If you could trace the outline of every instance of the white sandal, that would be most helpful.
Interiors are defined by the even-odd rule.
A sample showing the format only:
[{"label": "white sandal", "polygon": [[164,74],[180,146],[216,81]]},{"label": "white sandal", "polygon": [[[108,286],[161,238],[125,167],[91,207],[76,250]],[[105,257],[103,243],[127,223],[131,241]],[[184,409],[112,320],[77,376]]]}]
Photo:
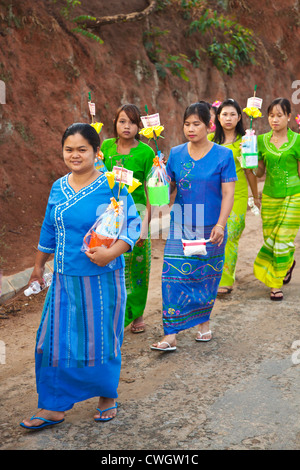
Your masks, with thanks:
[{"label": "white sandal", "polygon": [[197,332],[197,336],[200,335],[200,338],[196,337],[195,340],[199,342],[207,342],[211,340],[211,336],[209,339],[202,339],[203,336],[208,335],[212,335],[211,330],[208,331],[204,333],[202,333],[199,331]]},{"label": "white sandal", "polygon": [[[172,351],[176,350],[176,346],[171,346],[168,342],[164,341],[160,342],[158,342],[156,347],[152,345],[149,347],[153,350],[157,350],[165,352],[168,351]],[[157,347],[163,344],[167,344],[167,347],[165,348],[163,348]]]}]

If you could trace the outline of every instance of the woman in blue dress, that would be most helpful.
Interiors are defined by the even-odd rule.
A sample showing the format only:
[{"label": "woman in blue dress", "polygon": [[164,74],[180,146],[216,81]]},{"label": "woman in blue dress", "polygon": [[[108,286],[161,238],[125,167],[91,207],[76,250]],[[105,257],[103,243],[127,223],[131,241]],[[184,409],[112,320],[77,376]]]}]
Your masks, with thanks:
[{"label": "woman in blue dress", "polygon": [[[232,150],[211,142],[207,138],[210,122],[210,112],[205,103],[194,103],[187,108],[184,115],[184,134],[188,142],[171,149],[166,168],[171,179],[171,186],[177,190],[175,201],[171,211],[170,232],[165,246],[162,279],[163,318],[164,336],[163,341],[152,344],[151,349],[163,351],[174,351],[176,347],[176,335],[181,331],[198,325],[196,341],[209,341],[212,336],[209,326],[210,315],[216,298],[224,261],[224,252],[227,235],[226,223],[233,205],[236,173]],[[207,255],[196,255],[186,256],[183,250],[182,239],[197,240],[203,238],[210,241],[206,244]]]},{"label": "woman in blue dress", "polygon": [[36,260],[29,283],[36,280],[42,283],[45,264],[50,254],[54,252],[54,270],[52,283],[46,297],[40,325],[37,333],[35,354],[36,364],[36,378],[39,412],[20,423],[24,428],[35,430],[63,422],[66,411],[72,408],[75,403],[95,396],[99,397],[97,412],[93,418],[97,421],[106,421],[116,416],[116,402],[121,364],[121,347],[123,336],[126,296],[123,253],[131,249],[139,236],[141,222],[130,194],[124,188],[121,193],[123,198],[125,220],[119,239],[110,247],[95,247],[86,252],[81,250],[84,236],[92,226],[97,218],[109,205],[112,193],[105,175],[94,167],[96,154],[100,147],[99,135],[90,124],[76,123],[69,127],[63,135],[62,144],[64,161],[70,172],[55,182],[52,186],[41,231]]}]

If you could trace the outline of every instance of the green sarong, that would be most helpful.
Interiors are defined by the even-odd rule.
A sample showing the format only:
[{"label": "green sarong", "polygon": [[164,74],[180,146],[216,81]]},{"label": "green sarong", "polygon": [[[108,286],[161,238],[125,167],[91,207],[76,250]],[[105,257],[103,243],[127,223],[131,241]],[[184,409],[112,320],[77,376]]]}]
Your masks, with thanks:
[{"label": "green sarong", "polygon": [[134,320],[143,315],[147,300],[151,261],[151,240],[149,235],[141,248],[135,245],[132,251],[124,254],[125,262],[125,282],[127,294],[127,298],[125,316],[125,327],[129,325]]},{"label": "green sarong", "polygon": [[294,241],[299,229],[300,223],[300,194],[293,195],[282,198],[273,198],[264,194],[263,193],[261,214],[263,223],[263,231],[264,243],[257,256],[254,263],[254,276],[267,286],[273,288],[279,288],[283,285],[283,280],[287,272],[292,265],[294,260],[294,254],[295,248]]}]

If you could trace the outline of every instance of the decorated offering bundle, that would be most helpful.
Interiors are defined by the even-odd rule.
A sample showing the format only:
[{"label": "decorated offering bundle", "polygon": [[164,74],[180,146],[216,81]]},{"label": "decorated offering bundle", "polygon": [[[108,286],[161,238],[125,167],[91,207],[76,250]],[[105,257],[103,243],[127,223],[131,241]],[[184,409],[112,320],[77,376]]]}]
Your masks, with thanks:
[{"label": "decorated offering bundle", "polygon": [[241,164],[242,168],[249,168],[247,169],[257,168],[258,164],[257,140],[257,136],[255,134],[255,129],[247,129],[244,136],[242,138],[242,144],[241,151],[242,159]]},{"label": "decorated offering bundle", "polygon": [[255,131],[252,127],[252,120],[262,116],[260,109],[262,105],[262,99],[255,96],[256,92],[256,87],[255,85],[254,96],[248,99],[247,103],[247,107],[242,110],[250,117],[250,128],[246,130],[245,134],[242,138],[241,155],[241,164],[242,168],[249,169],[257,168],[258,166],[257,135],[256,137]]},{"label": "decorated offering bundle", "polygon": [[[169,195],[169,187],[170,179],[167,174],[165,165],[163,161],[164,156],[158,148],[157,141],[165,127],[160,125],[160,118],[158,113],[150,115],[142,116],[141,118],[144,128],[139,133],[150,140],[154,140],[157,152],[157,156],[153,160],[153,165],[147,177],[146,183],[148,192],[149,203],[154,206],[160,206],[168,204],[170,200]],[[146,107],[146,113],[147,111],[147,105]]]},{"label": "decorated offering bundle", "polygon": [[124,220],[124,215],[122,205],[124,201],[118,201],[112,196],[110,205],[107,208],[104,213],[102,213],[84,237],[82,251],[86,251],[92,248],[99,246],[104,246],[108,248],[112,246],[118,238],[122,228]]},{"label": "decorated offering bundle", "polygon": [[170,179],[166,172],[166,168],[163,162],[163,155],[159,150],[157,156],[153,160],[153,165],[147,177],[146,186],[147,184],[148,195],[150,204],[156,206],[160,206],[168,204],[170,202],[169,191],[169,187]]},{"label": "decorated offering bundle", "polygon": [[121,188],[127,184],[128,194],[133,192],[141,183],[135,178],[133,178],[133,172],[125,169],[122,167],[114,167],[113,171],[105,173],[111,191],[118,182],[118,193],[117,200],[112,191],[111,203],[99,217],[87,233],[84,238],[82,247],[82,251],[87,251],[92,248],[99,246],[111,247],[119,237],[124,221],[123,200],[119,201],[120,192]]}]

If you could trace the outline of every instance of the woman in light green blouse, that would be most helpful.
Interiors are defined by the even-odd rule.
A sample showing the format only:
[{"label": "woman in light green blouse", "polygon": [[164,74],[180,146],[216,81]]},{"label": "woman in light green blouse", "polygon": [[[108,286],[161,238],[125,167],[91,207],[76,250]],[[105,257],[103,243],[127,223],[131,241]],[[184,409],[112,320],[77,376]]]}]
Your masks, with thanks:
[{"label": "woman in light green blouse", "polygon": [[262,198],[262,216],[264,243],[258,254],[254,263],[254,275],[267,286],[271,288],[270,296],[271,300],[283,301],[282,285],[288,283],[291,279],[293,269],[295,265],[294,254],[295,249],[294,240],[298,232],[300,223],[300,135],[290,130],[288,126],[291,116],[291,104],[286,98],[278,98],[270,104],[268,111],[268,118],[271,131],[258,137],[259,166],[256,174],[259,178],[266,172],[266,178]]},{"label": "woman in light green blouse", "polygon": [[218,293],[218,297],[223,296],[231,293],[235,280],[235,275],[238,253],[239,241],[242,235],[245,226],[248,198],[248,183],[256,205],[261,206],[258,197],[257,179],[250,170],[242,168],[240,163],[241,153],[241,145],[242,137],[245,133],[242,118],[242,112],[238,103],[232,99],[227,99],[221,103],[217,110],[215,123],[216,127],[214,134],[209,134],[208,139],[232,150],[234,158],[238,180],[235,185],[234,198],[234,204],[227,222],[228,236],[225,251],[225,258],[222,276],[219,286]]}]

